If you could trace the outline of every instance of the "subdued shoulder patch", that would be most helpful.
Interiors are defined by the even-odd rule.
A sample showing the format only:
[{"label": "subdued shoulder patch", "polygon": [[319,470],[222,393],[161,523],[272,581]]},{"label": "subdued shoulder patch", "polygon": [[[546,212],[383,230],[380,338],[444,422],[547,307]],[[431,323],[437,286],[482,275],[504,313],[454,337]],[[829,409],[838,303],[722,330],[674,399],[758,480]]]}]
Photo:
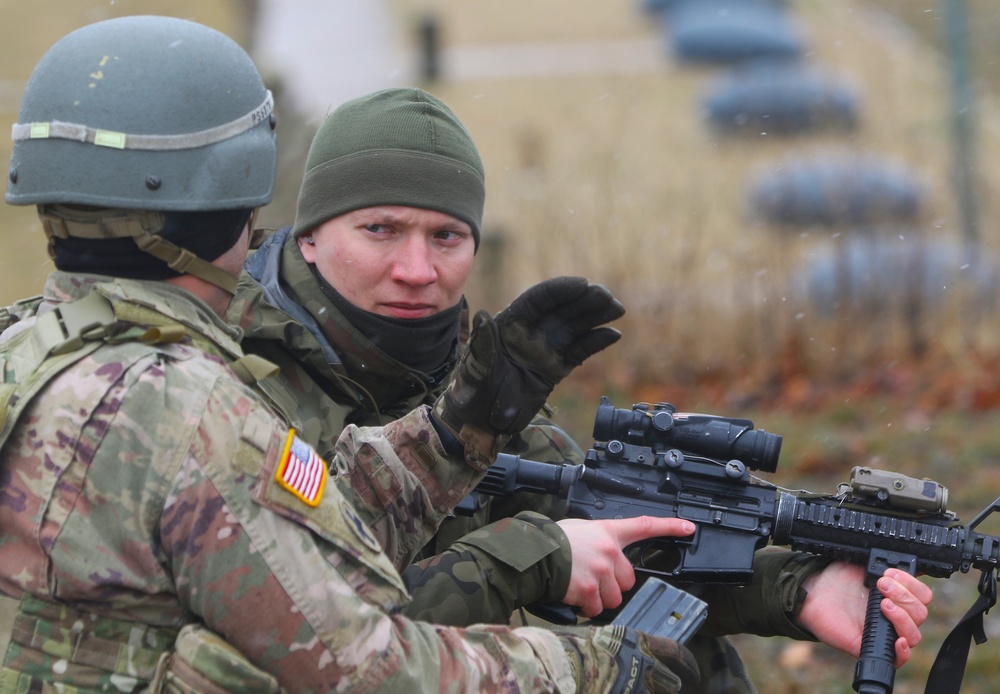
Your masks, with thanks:
[{"label": "subdued shoulder patch", "polygon": [[380,543],[365,524],[346,498],[342,498],[340,506],[348,525],[365,546],[374,551],[381,552],[382,548]]},{"label": "subdued shoulder patch", "polygon": [[297,497],[309,506],[314,508],[318,506],[322,498],[327,476],[327,468],[323,459],[304,441],[297,436],[294,429],[289,429],[281,459],[275,473],[275,478],[279,485]]}]

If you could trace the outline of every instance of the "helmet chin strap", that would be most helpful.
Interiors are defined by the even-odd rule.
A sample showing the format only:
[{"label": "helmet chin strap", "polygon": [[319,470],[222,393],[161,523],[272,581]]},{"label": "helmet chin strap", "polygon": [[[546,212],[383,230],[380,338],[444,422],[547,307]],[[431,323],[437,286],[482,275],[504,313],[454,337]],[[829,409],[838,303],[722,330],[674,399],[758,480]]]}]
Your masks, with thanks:
[{"label": "helmet chin strap", "polygon": [[238,284],[238,277],[231,274],[207,261],[195,255],[186,249],[181,248],[157,235],[146,232],[133,238],[139,249],[162,260],[173,270],[182,274],[188,274],[199,278],[223,290],[231,296],[235,295]]},{"label": "helmet chin strap", "polygon": [[[217,287],[233,296],[238,285],[237,277],[156,234],[164,227],[164,213],[154,211],[105,209],[87,210],[61,205],[38,205],[38,214],[49,243],[49,255],[53,256],[52,239],[73,237],[94,240],[131,237],[139,249],[165,262],[170,269],[178,273],[192,275]],[[250,225],[252,229],[256,213],[251,216]]]}]

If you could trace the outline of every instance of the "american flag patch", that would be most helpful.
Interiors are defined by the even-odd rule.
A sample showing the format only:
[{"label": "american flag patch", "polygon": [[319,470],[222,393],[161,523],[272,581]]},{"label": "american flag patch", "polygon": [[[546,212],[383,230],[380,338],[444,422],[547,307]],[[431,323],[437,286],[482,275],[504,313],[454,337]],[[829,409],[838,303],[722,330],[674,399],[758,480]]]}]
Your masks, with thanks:
[{"label": "american flag patch", "polygon": [[295,430],[290,428],[282,457],[275,476],[276,481],[284,488],[312,507],[318,506],[322,497],[327,474],[327,467],[324,460],[318,456],[311,447],[295,435]]}]

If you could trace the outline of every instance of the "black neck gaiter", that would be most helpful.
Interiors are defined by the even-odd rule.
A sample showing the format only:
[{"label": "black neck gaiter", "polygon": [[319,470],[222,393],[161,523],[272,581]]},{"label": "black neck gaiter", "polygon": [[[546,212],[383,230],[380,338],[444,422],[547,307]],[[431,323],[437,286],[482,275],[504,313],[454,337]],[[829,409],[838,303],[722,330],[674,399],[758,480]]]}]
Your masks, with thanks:
[{"label": "black neck gaiter", "polygon": [[310,264],[311,269],[323,293],[344,317],[378,349],[392,358],[411,369],[426,374],[433,374],[453,358],[458,341],[463,301],[450,308],[425,318],[403,319],[384,316],[360,309],[341,295],[323,278],[314,265]]},{"label": "black neck gaiter", "polygon": [[[100,274],[123,278],[160,280],[179,276],[180,273],[167,266],[166,262],[139,249],[133,238],[85,239],[71,237],[52,239],[54,265],[62,272]],[[169,212],[164,214],[164,226],[157,233],[165,239],[211,263],[235,245],[251,215],[252,209],[192,212]]]}]

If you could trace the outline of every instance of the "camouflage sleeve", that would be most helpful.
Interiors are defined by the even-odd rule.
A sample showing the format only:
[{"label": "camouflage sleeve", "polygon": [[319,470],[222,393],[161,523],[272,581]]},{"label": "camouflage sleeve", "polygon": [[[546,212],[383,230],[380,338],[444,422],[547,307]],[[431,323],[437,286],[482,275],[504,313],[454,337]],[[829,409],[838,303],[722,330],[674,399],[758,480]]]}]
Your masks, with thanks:
[{"label": "camouflage sleeve", "polygon": [[[217,416],[202,418],[171,481],[159,522],[163,552],[182,604],[257,665],[275,676],[285,691],[574,691],[575,682],[569,659],[557,637],[543,629],[482,626],[464,630],[412,621],[392,612],[406,600],[404,584],[376,540],[333,481],[309,489],[285,475],[292,463],[308,457],[308,450],[264,408],[251,406],[234,385],[214,389],[204,410]],[[379,445],[371,440],[358,451],[371,456]]]},{"label": "camouflage sleeve", "polygon": [[[454,515],[444,520],[435,538],[420,552],[421,559],[406,569],[404,576],[413,599],[406,611],[407,616],[448,624],[507,623],[513,610],[537,601],[559,601],[565,594],[571,570],[571,552],[564,533],[550,518],[565,517],[565,502],[552,496],[519,492],[509,499],[485,498],[472,517]],[[512,438],[504,451],[542,462],[565,463],[582,461],[583,453],[570,437],[546,417],[539,414],[524,431]]]},{"label": "camouflage sleeve", "polygon": [[448,456],[430,419],[430,408],[423,406],[383,427],[358,427],[350,424],[341,435],[334,449],[334,460],[330,461],[336,483],[350,499],[365,522],[376,535],[384,551],[398,570],[408,565],[437,530],[441,522],[483,476],[456,456]]},{"label": "camouflage sleeve", "polygon": [[444,552],[409,566],[402,576],[413,598],[403,611],[408,618],[458,626],[480,623],[506,623],[517,608],[538,601],[559,601],[565,595],[570,577],[571,551],[564,533],[555,522],[539,514],[525,511],[513,518],[507,518],[473,531],[451,543]]},{"label": "camouflage sleeve", "polygon": [[699,633],[707,636],[746,633],[768,636],[784,636],[800,640],[816,640],[814,636],[796,625],[794,618],[804,599],[805,593],[801,586],[806,577],[825,568],[831,561],[807,553],[795,552],[775,547],[767,547],[757,552],[754,558],[752,583],[744,587],[712,586],[701,595],[709,603],[708,618]]}]

